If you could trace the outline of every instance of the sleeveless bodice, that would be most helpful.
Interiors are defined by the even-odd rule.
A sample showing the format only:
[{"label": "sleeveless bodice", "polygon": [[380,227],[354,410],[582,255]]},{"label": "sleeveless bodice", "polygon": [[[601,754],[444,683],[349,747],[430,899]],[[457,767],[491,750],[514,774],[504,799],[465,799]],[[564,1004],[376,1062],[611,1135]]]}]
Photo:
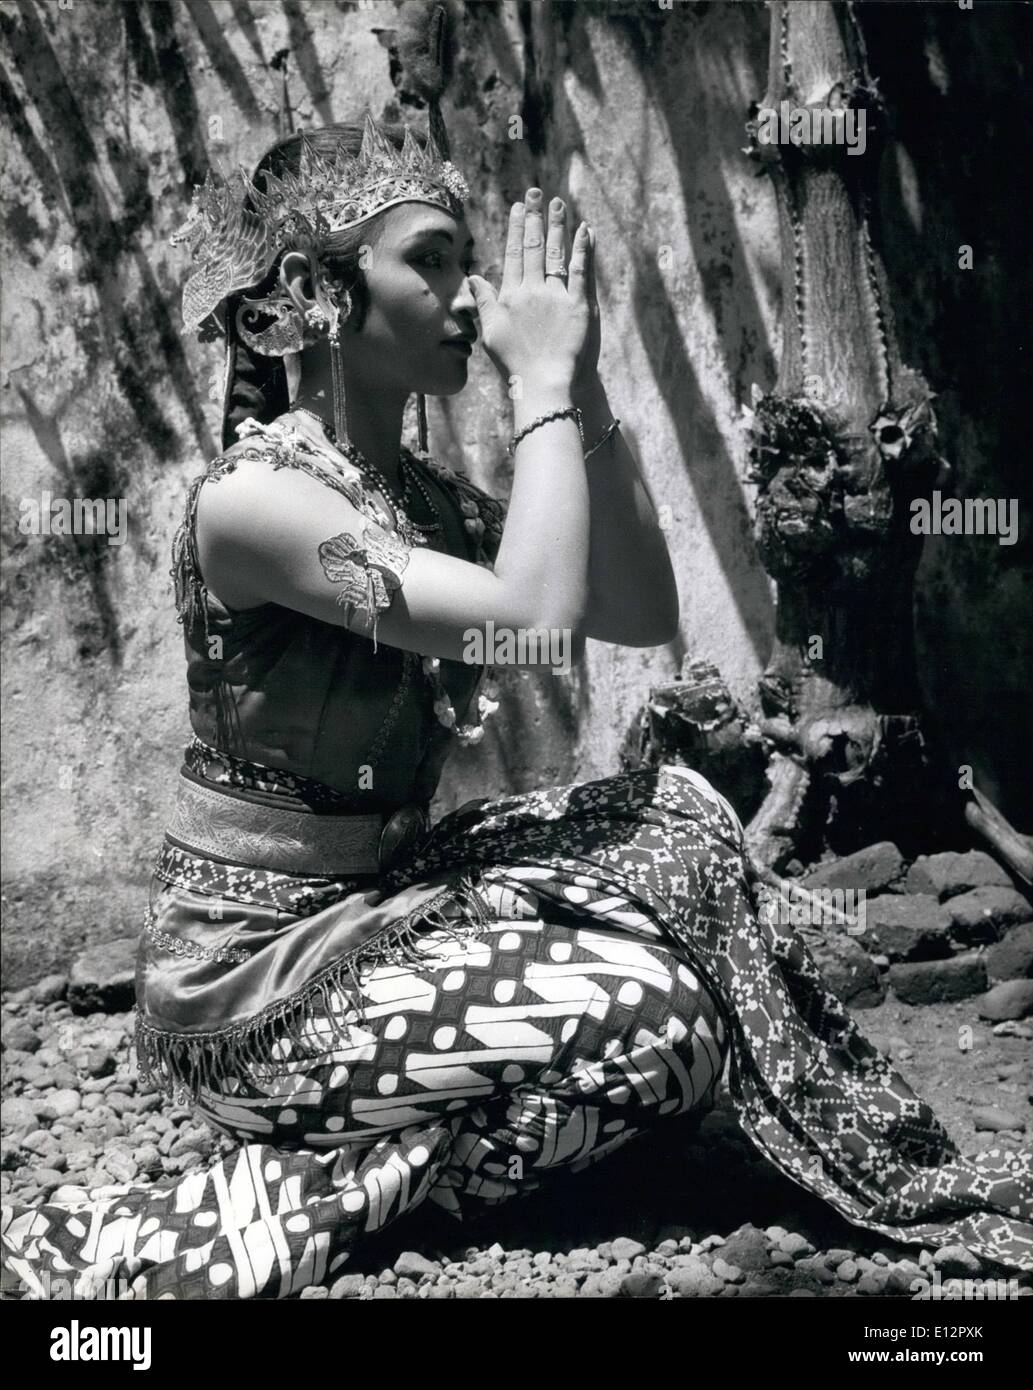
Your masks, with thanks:
[{"label": "sleeveless bodice", "polygon": [[[457,661],[428,662],[418,656],[271,602],[244,610],[229,610],[205,588],[196,555],[196,499],[203,483],[213,485],[243,457],[263,457],[277,466],[299,467],[354,502],[370,520],[386,520],[357,471],[342,484],[330,474],[308,465],[291,429],[275,426],[263,427],[246,450],[217,458],[191,487],[186,516],[173,550],[177,601],[184,627],[192,730],[202,742],[231,755],[318,781],[341,794],[340,807],[383,812],[411,802],[428,803],[455,735],[440,719],[441,696],[447,694],[459,723],[466,718],[483,668]],[[491,564],[501,533],[501,506],[464,478],[425,458],[409,455],[441,521],[441,529],[428,537],[428,546],[476,563]],[[390,595],[400,582],[408,547],[392,532],[388,556],[378,555],[375,563]]]}]

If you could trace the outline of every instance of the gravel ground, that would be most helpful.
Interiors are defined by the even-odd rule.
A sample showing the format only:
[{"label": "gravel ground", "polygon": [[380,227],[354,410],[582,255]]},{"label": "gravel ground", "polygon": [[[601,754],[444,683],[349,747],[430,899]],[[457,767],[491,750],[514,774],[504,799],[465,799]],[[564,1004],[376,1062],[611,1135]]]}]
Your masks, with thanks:
[{"label": "gravel ground", "polygon": [[[340,1298],[874,1296],[911,1297],[911,1281],[937,1267],[943,1279],[1003,1275],[959,1248],[938,1252],[894,1245],[859,1231],[779,1174],[744,1139],[726,1095],[702,1123],[677,1118],[601,1164],[521,1203],[503,1205],[473,1225],[461,1226],[428,1204],[355,1252],[349,1273],[301,1297]],[[3,1137],[0,1183],[6,1201],[78,1200],[103,1185],[176,1176],[205,1166],[233,1145],[138,1083],[130,1049],[132,1017],[129,1013],[73,1015],[63,996],[67,981],[52,977],[3,999]],[[1004,1037],[976,1019],[971,1001],[914,1008],[893,999],[857,1016],[872,1042],[891,1051],[908,1080],[930,1101],[966,1154],[996,1145],[1015,1148],[1027,1143],[1033,1029],[1023,1024]],[[1033,1275],[1019,1277],[1019,1296],[1033,1296]]]}]

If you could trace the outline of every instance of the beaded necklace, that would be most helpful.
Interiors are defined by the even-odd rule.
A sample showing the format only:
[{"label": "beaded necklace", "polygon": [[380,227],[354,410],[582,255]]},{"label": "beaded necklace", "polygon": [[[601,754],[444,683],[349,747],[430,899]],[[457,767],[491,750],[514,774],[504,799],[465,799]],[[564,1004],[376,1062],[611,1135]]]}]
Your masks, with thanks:
[{"label": "beaded necklace", "polygon": [[[415,459],[403,449],[399,456],[403,485],[401,496],[393,488],[382,471],[368,460],[356,446],[350,443],[340,444],[334,426],[310,408],[294,404],[290,408],[291,412],[304,414],[316,421],[330,445],[346,457],[376,486],[391,508],[399,535],[410,544],[427,545],[426,537],[443,529],[441,518],[431,494],[413,468]],[[418,523],[412,520],[409,514],[413,501],[412,490],[414,485],[430,513],[436,520],[432,523]]]}]

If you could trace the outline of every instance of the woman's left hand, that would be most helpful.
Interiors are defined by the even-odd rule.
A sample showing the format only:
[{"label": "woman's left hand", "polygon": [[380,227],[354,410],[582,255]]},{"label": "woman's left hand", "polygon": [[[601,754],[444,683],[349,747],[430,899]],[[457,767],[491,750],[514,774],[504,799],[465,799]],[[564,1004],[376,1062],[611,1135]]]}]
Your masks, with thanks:
[{"label": "woman's left hand", "polygon": [[[590,231],[590,248],[586,258],[585,293],[589,315],[589,324],[572,383],[573,391],[578,392],[588,388],[597,379],[601,340],[600,312],[597,297],[595,267],[596,233],[593,227]],[[566,240],[565,233],[566,206],[562,199],[554,199],[549,207],[546,241],[546,271],[555,266],[566,268],[565,255]]]}]

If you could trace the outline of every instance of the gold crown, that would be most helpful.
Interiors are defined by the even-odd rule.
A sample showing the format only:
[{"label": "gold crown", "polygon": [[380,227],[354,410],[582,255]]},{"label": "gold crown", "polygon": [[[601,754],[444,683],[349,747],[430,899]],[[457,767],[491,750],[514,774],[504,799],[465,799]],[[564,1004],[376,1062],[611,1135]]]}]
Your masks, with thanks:
[{"label": "gold crown", "polygon": [[470,189],[458,168],[443,156],[431,134],[423,147],[408,126],[399,151],[378,128],[370,112],[366,112],[360,153],[354,157],[341,150],[332,158],[323,157],[303,133],[298,173],[264,174],[265,190],[260,192],[242,167],[234,170],[225,179],[209,170],[205,183],[195,189],[189,220],[169,238],[172,245],[188,244],[199,267],[183,289],[183,317],[186,328],[196,328],[226,296],[260,283],[281,251],[299,243],[317,251],[327,236],[362,223],[390,206],[413,201],[432,204],[460,217]]}]

